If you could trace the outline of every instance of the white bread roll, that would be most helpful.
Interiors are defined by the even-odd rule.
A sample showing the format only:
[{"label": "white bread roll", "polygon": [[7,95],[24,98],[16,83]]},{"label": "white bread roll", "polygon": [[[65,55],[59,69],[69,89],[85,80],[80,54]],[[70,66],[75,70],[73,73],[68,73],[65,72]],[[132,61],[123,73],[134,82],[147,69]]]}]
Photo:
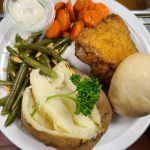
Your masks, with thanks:
[{"label": "white bread roll", "polygon": [[133,117],[137,117],[144,116],[150,114],[150,55],[138,52],[128,57],[119,65],[112,78],[112,79],[109,91],[109,98],[112,105],[114,109],[114,111],[121,115],[126,116]]}]

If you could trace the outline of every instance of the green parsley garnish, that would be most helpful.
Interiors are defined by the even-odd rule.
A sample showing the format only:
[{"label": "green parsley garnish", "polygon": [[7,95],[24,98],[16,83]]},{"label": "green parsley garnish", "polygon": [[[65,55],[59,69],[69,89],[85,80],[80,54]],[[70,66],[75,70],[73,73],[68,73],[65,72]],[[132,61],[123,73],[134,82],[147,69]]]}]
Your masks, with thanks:
[{"label": "green parsley garnish", "polygon": [[[50,96],[47,99],[47,101],[54,98],[59,97],[69,98],[70,99],[75,101],[76,105],[76,109],[75,114],[82,114],[86,116],[87,116],[91,115],[92,111],[93,110],[95,105],[99,98],[100,92],[102,88],[102,86],[99,82],[98,79],[81,79],[81,76],[77,74],[73,74],[70,78],[70,79],[75,86],[76,84],[76,91],[70,92],[72,93],[64,94],[58,94]],[[71,94],[75,93],[76,92],[77,92],[76,97],[72,97]]]}]

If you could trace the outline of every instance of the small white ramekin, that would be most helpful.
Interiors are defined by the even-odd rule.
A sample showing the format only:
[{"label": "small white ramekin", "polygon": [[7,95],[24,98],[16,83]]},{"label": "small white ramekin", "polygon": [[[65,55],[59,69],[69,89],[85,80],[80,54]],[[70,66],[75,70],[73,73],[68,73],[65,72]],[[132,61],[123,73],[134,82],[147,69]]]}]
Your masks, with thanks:
[{"label": "small white ramekin", "polygon": [[55,12],[54,5],[52,0],[36,0],[39,1],[39,3],[41,3],[45,9],[47,14],[47,19],[45,23],[43,24],[40,25],[42,26],[36,26],[24,27],[19,24],[15,20],[12,16],[10,12],[11,7],[13,2],[17,1],[15,0],[5,0],[3,4],[4,13],[5,17],[7,17],[10,22],[13,23],[14,27],[15,25],[17,29],[18,28],[23,31],[33,33],[35,33],[43,31],[52,23],[55,17]]}]

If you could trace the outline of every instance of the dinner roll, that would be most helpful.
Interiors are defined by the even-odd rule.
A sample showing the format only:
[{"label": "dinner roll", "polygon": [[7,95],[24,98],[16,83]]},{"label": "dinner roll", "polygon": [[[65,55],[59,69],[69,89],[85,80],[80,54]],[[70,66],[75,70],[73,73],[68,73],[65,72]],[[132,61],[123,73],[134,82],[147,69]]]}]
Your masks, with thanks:
[{"label": "dinner roll", "polygon": [[112,78],[110,87],[109,92],[109,98],[112,105],[114,109],[114,111],[121,115],[126,116],[133,117],[137,117],[144,116],[150,114],[150,55],[138,52],[129,56],[124,60],[121,62],[114,74]]}]

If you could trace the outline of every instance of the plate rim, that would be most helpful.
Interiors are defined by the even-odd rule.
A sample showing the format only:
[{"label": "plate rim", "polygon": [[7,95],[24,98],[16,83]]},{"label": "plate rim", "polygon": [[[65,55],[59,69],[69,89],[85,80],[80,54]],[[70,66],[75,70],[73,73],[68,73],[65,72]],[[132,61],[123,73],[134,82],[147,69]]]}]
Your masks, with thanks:
[{"label": "plate rim", "polygon": [[[132,144],[142,135],[149,125],[150,123],[150,115],[142,118],[139,118],[139,119],[136,123],[138,127],[138,124],[141,128],[142,125],[142,131],[140,128],[140,131],[136,133],[136,137],[135,135],[131,137],[130,142],[128,139],[128,142],[121,144],[123,145],[118,144],[116,148],[119,150],[120,150],[124,149],[128,147]],[[113,0],[96,0],[98,1],[106,3],[109,1],[109,2],[113,2],[114,4],[119,5],[120,9],[126,10],[124,11],[130,13],[130,16],[133,16],[131,17],[137,20],[137,18],[132,14],[131,13],[129,10],[117,2]],[[111,141],[111,143],[115,143],[116,145],[116,141],[118,143],[122,143],[122,138],[126,139],[128,137],[129,139],[129,135],[132,135],[130,134],[129,133],[131,129],[129,128],[130,129],[126,132],[125,133],[121,138],[119,137],[118,137],[115,139]],[[150,43],[150,35],[149,33],[143,25],[143,24],[138,21],[139,22],[138,24],[142,29],[146,37],[146,39],[149,38],[149,42],[148,40],[144,41],[149,45],[146,46],[150,47],[150,44],[147,43]],[[25,150],[25,148],[21,146],[17,143],[18,142],[11,139],[13,137],[9,137],[9,136],[6,132],[5,130],[1,130],[2,128],[0,125],[0,131],[13,143],[20,148],[24,150]],[[109,143],[103,144],[101,145],[102,149],[105,150],[107,149],[107,146],[108,145],[105,145]],[[5,18],[0,22],[0,27],[1,25],[1,24],[5,24],[6,22],[6,18]],[[92,149],[95,150],[99,148],[99,146],[97,146]],[[109,146],[108,146],[109,149],[111,147]],[[130,127],[132,128],[135,126]],[[150,50],[149,51],[150,53]]]}]

